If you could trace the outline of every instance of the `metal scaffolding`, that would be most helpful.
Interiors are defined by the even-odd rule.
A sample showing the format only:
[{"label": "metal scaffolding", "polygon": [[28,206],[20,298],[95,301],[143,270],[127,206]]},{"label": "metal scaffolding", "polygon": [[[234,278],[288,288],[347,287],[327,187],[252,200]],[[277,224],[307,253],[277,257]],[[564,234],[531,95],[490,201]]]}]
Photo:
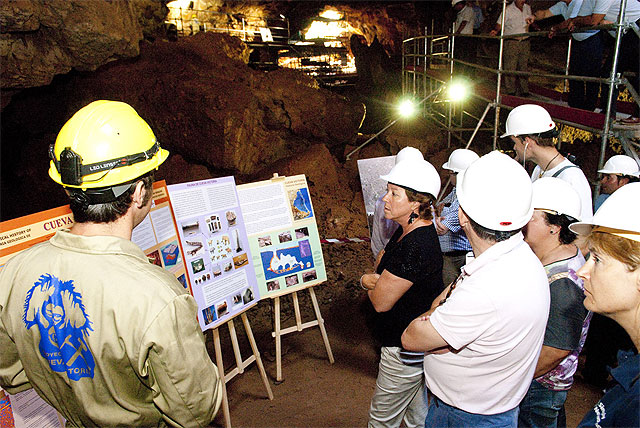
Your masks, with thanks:
[{"label": "metal scaffolding", "polygon": [[[485,110],[481,116],[477,117],[465,109],[463,104],[442,104],[444,109],[438,108],[438,104],[430,103],[431,109],[425,109],[425,114],[447,130],[448,146],[451,146],[451,137],[456,137],[469,147],[479,130],[493,131],[493,149],[497,148],[498,132],[501,108],[512,108],[516,106],[505,104],[501,92],[502,75],[525,76],[536,76],[563,81],[564,89],[568,80],[603,83],[609,87],[602,127],[596,128],[577,121],[571,121],[552,116],[555,122],[602,135],[598,169],[603,169],[605,150],[610,137],[614,137],[620,142],[626,154],[632,157],[640,164],[638,153],[640,144],[633,139],[640,136],[638,129],[613,128],[611,118],[613,99],[617,86],[624,85],[631,95],[635,103],[640,107],[640,97],[626,78],[616,71],[620,52],[621,39],[625,31],[632,31],[640,38],[640,31],[635,23],[625,23],[624,16],[627,0],[621,0],[621,10],[616,24],[582,28],[575,32],[590,29],[615,30],[616,34],[614,46],[612,66],[608,77],[604,78],[569,75],[569,63],[571,52],[571,37],[567,46],[567,56],[563,74],[555,74],[509,71],[503,69],[504,40],[525,36],[532,37],[548,37],[549,31],[533,32],[504,36],[504,22],[502,22],[500,36],[479,35],[431,34],[425,28],[425,35],[404,40],[402,51],[402,66],[403,70],[402,85],[404,95],[422,99],[439,87],[448,84],[457,75],[454,66],[463,66],[475,72],[480,71],[496,74],[495,94],[473,93],[472,96],[487,103]],[[455,41],[464,38],[481,40],[499,40],[498,59],[497,68],[488,67],[454,58]],[[486,123],[486,116],[491,108],[495,108],[495,119],[492,125]],[[475,127],[464,127],[465,117],[477,122]],[[473,131],[468,141],[462,136],[464,131]],[[507,2],[503,0],[503,18]],[[521,98],[519,104],[527,103],[527,99]],[[573,109],[579,112],[594,114],[583,110]],[[599,182],[596,187],[596,195],[599,191]]]}]

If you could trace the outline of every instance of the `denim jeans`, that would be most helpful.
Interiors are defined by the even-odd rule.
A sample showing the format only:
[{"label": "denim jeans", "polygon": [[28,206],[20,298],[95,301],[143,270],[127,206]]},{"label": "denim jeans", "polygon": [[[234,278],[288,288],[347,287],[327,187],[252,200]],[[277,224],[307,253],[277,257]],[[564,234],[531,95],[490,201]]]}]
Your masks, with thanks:
[{"label": "denim jeans", "polygon": [[538,382],[533,380],[527,393],[520,404],[520,411],[518,419],[518,427],[530,427],[534,428],[541,427],[549,427],[556,428],[558,425],[558,417],[566,399],[568,391],[554,391],[546,388]]},{"label": "denim jeans", "polygon": [[449,427],[454,428],[514,428],[517,426],[518,412],[518,407],[505,412],[491,415],[486,415],[470,413],[449,405],[443,402],[435,396],[432,396],[425,422],[425,428],[445,428]]},{"label": "denim jeans", "polygon": [[382,347],[378,374],[375,392],[371,401],[368,428],[382,428],[399,427],[403,419],[406,427],[411,428],[422,428],[427,410],[426,402],[424,398],[424,377],[422,365],[406,365],[400,360],[399,355],[400,347]]}]

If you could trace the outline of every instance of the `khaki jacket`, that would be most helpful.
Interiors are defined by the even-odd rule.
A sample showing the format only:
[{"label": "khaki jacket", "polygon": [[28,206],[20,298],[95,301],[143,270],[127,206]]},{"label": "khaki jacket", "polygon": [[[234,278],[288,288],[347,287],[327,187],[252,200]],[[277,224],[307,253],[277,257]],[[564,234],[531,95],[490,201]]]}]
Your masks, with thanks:
[{"label": "khaki jacket", "polygon": [[159,267],[149,263],[143,252],[132,241],[110,236],[84,237],[61,230],[48,241],[17,254],[0,272],[0,385],[12,394],[32,387],[67,419],[69,424],[79,426],[207,426],[214,417],[222,400],[222,385],[216,368],[207,354],[202,333],[196,319],[197,306],[194,300],[171,274]]}]

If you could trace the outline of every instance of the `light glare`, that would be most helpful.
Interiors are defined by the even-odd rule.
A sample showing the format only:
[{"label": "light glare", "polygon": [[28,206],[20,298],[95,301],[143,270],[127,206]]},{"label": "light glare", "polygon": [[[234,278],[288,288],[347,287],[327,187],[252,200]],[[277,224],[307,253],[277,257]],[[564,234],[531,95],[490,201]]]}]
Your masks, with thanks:
[{"label": "light glare", "polygon": [[400,115],[404,117],[408,117],[413,115],[416,109],[415,105],[412,100],[405,100],[400,103],[400,104],[398,108],[399,112]]}]

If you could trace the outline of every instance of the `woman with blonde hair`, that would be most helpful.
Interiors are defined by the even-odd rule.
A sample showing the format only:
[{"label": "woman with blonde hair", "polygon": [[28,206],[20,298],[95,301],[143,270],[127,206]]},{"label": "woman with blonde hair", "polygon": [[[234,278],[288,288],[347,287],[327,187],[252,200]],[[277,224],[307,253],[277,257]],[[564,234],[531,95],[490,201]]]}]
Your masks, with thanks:
[{"label": "woman with blonde hair", "polygon": [[[640,346],[640,183],[631,183],[618,190],[603,203],[590,222],[571,224],[570,229],[580,235],[586,235],[590,255],[588,260],[577,273],[584,280],[585,296],[584,304],[587,309],[605,315],[620,324],[630,336],[636,349]],[[611,371],[615,384],[583,419],[579,427],[640,427],[640,355],[632,352],[619,352],[618,357],[618,367]]]}]

